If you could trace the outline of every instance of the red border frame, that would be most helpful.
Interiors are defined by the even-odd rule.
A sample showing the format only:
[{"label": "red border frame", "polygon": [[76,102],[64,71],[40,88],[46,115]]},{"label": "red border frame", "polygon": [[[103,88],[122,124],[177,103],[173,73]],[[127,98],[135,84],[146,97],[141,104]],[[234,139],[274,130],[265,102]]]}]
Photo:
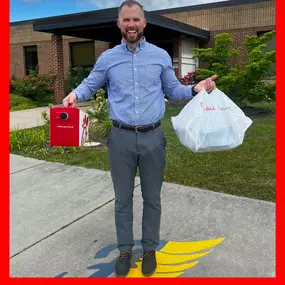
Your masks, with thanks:
[{"label": "red border frame", "polygon": [[282,220],[282,216],[284,216],[284,209],[281,204],[284,199],[284,193],[282,185],[283,183],[282,176],[282,172],[284,164],[284,152],[282,152],[282,142],[283,138],[282,133],[283,126],[282,125],[282,120],[284,119],[282,115],[282,107],[284,103],[284,96],[282,96],[282,85],[278,83],[282,81],[282,72],[284,68],[284,57],[281,51],[282,45],[282,23],[281,18],[282,20],[282,9],[285,3],[281,0],[276,0],[276,281],[280,281],[284,279],[282,272],[282,256],[284,256],[284,249],[282,235],[281,231],[282,229],[281,224]]},{"label": "red border frame", "polygon": [[0,18],[1,24],[1,32],[2,36],[1,45],[1,52],[2,56],[0,72],[1,72],[1,87],[3,94],[1,101],[1,109],[2,109],[0,113],[2,125],[1,137],[0,142],[1,140],[2,163],[5,159],[5,166],[9,165],[1,170],[2,191],[1,208],[1,216],[2,232],[1,236],[2,254],[0,270],[1,270],[0,275],[2,279],[7,279],[9,272],[9,223],[9,176],[10,178],[9,171],[10,160],[9,157],[9,103],[9,76],[10,78],[9,68],[9,1],[7,4],[6,1],[1,5],[2,10],[2,14]]},{"label": "red border frame", "polygon": [[[0,236],[2,245],[1,256],[2,263],[0,267],[0,274],[2,281],[23,284],[22,282],[29,284],[38,282],[47,284],[54,283],[63,283],[70,284],[70,282],[91,284],[98,283],[113,283],[131,284],[133,280],[129,279],[103,278],[105,279],[81,278],[9,278],[9,185],[9,170],[10,166],[9,151],[9,57],[4,55],[9,55],[9,2],[4,0],[1,4],[2,13],[0,18],[1,24],[1,48],[2,52],[1,63],[1,90],[3,93],[1,97],[1,137],[1,152],[2,162],[5,157],[7,163],[1,173],[2,179],[1,183],[2,189],[1,210],[2,232]],[[285,208],[281,207],[282,195],[284,198],[284,192],[282,188],[282,175],[281,168],[284,157],[281,151],[283,142],[281,137],[282,133],[282,110],[284,102],[283,86],[277,83],[276,114],[276,124],[277,128],[276,137],[276,149],[278,153],[276,157],[277,199],[276,207],[277,219],[277,231],[276,272],[276,278],[182,278],[164,279],[163,282],[181,284],[196,283],[196,282],[208,284],[226,284],[233,283],[240,284],[240,282],[246,283],[269,284],[274,284],[278,281],[283,280],[282,273],[282,256],[284,256],[284,250],[283,241],[281,237],[281,227],[282,217]],[[281,42],[281,35],[277,34],[277,55],[278,61],[276,62],[277,76],[277,82],[282,81],[281,72],[285,67]],[[282,0],[276,0],[276,10],[277,32],[281,33],[281,27],[282,23],[280,19],[282,16]],[[136,279],[134,282],[144,284],[145,279]],[[148,279],[148,282],[157,282],[161,279]]]}]

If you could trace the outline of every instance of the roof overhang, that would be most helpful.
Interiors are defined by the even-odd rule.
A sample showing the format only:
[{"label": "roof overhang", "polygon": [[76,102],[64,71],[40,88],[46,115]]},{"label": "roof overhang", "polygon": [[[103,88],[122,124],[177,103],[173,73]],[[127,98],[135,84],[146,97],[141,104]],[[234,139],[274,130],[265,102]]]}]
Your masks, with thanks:
[{"label": "roof overhang", "polygon": [[[121,35],[116,23],[117,19],[118,8],[112,8],[110,9],[98,10],[89,12],[65,15],[38,19],[33,21],[33,27],[34,31],[44,32],[49,33],[68,36],[118,43],[121,41]],[[209,40],[209,31],[208,31],[189,25],[167,18],[151,12],[145,11],[145,16],[147,21],[147,25],[144,31],[144,34],[147,40],[151,42],[171,40],[180,36],[183,35],[205,41]]]},{"label": "roof overhang", "polygon": [[258,3],[272,1],[270,0],[225,0],[227,1],[222,1],[210,3],[206,3],[195,5],[179,7],[151,11],[154,13],[162,15],[170,14],[175,13],[180,13],[184,12],[193,11],[203,10],[217,8],[222,8],[227,7],[244,5]]}]

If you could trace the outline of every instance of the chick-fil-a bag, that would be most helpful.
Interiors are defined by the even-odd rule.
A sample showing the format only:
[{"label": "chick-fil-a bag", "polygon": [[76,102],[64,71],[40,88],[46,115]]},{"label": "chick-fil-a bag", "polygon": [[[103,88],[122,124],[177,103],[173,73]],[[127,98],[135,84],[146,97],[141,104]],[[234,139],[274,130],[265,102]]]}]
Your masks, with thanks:
[{"label": "chick-fil-a bag", "polygon": [[243,143],[244,137],[246,131],[252,123],[252,120],[246,116],[242,110],[228,97],[223,92],[216,88],[209,94],[204,90],[200,91],[181,111],[176,117],[172,117],[171,119],[173,127],[181,143],[193,152],[209,152],[229,150],[233,149],[239,146]]}]

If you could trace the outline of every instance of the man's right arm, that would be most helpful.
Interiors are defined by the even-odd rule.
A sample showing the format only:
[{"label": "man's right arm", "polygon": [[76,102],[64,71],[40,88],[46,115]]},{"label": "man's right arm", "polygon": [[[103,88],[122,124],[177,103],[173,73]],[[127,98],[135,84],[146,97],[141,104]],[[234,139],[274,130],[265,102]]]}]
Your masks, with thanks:
[{"label": "man's right arm", "polygon": [[105,84],[107,80],[107,64],[105,58],[102,54],[98,59],[93,69],[90,73],[88,77],[83,80],[80,85],[79,85],[72,91],[63,99],[63,103],[64,107],[74,107],[77,100],[80,101],[86,101],[91,98],[91,96]]}]

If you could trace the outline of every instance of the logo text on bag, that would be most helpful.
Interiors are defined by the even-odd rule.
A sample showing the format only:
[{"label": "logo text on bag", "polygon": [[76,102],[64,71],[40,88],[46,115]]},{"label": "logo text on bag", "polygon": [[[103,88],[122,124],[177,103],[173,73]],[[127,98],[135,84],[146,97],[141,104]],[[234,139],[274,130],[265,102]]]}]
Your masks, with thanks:
[{"label": "logo text on bag", "polygon": [[224,111],[233,109],[229,106],[225,106],[223,107],[219,106],[218,109]]},{"label": "logo text on bag", "polygon": [[214,111],[217,109],[213,106],[205,106],[203,102],[200,103],[201,108],[205,111]]},{"label": "logo text on bag", "polygon": [[[205,106],[204,102],[200,102],[200,105],[204,112],[205,111],[216,111],[217,109],[216,110],[215,106]],[[225,111],[233,109],[229,106],[218,106],[217,108],[219,109],[217,110]]]}]

